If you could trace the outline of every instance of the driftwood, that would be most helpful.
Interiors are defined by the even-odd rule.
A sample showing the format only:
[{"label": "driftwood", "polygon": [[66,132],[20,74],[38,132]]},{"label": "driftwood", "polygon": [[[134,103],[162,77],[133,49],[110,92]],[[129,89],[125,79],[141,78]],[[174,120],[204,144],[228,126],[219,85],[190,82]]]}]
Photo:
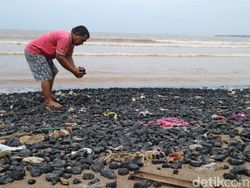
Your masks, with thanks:
[{"label": "driftwood", "polygon": [[141,179],[145,179],[153,181],[162,182],[160,183],[172,186],[187,188],[192,188],[193,186],[192,181],[188,180],[181,179],[174,177],[168,176],[164,176],[157,174],[155,174],[143,171],[133,171],[135,172],[129,175],[129,179],[134,179],[138,178]]}]

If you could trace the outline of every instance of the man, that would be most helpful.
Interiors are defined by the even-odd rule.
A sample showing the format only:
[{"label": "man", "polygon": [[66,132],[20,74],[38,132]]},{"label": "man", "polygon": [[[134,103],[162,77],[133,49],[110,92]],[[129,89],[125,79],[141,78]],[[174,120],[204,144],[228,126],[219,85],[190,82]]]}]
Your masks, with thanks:
[{"label": "man", "polygon": [[45,106],[52,109],[59,109],[64,107],[56,101],[52,94],[52,90],[55,77],[58,71],[53,61],[55,57],[62,66],[73,74],[78,78],[82,78],[86,73],[84,68],[76,66],[72,57],[74,46],[82,45],[90,36],[88,31],[85,26],[77,26],[70,31],[72,32],[64,31],[55,31],[49,32],[35,39],[28,43],[25,49],[25,56],[31,70],[36,81],[41,81],[42,93],[44,97]]}]

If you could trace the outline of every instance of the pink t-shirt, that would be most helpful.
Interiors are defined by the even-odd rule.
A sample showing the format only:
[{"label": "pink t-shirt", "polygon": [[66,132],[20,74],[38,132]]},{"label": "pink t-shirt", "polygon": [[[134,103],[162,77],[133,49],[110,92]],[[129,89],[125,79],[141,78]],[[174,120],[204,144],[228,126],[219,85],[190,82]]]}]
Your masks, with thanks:
[{"label": "pink t-shirt", "polygon": [[33,54],[43,54],[48,59],[53,59],[56,57],[56,53],[66,56],[70,55],[72,54],[74,49],[74,45],[71,44],[71,33],[67,31],[53,31],[51,32],[45,33],[45,34],[33,40],[27,44],[26,49],[29,52]]}]

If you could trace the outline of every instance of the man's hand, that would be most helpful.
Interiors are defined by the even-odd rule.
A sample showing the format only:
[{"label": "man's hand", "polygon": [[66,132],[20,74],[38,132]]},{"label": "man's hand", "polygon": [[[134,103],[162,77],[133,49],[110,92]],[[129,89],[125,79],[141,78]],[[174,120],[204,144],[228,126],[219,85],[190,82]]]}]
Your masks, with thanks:
[{"label": "man's hand", "polygon": [[83,67],[79,66],[80,72],[84,73],[85,75],[86,73],[86,69]]},{"label": "man's hand", "polygon": [[86,72],[85,68],[81,67],[79,67],[75,69],[74,75],[78,78],[82,78],[86,73]]}]

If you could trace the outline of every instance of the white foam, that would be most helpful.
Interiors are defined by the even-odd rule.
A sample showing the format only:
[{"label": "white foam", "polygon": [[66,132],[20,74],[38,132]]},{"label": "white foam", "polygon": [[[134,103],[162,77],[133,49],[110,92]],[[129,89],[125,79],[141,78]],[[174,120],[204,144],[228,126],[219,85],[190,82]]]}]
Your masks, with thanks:
[{"label": "white foam", "polygon": [[[104,52],[76,52],[75,51],[74,56],[101,56],[118,56],[137,57],[233,57],[250,57],[250,54],[248,53],[166,53],[152,52],[154,53],[148,52]],[[23,55],[24,53],[25,52],[19,51],[0,51],[0,55]]]}]

